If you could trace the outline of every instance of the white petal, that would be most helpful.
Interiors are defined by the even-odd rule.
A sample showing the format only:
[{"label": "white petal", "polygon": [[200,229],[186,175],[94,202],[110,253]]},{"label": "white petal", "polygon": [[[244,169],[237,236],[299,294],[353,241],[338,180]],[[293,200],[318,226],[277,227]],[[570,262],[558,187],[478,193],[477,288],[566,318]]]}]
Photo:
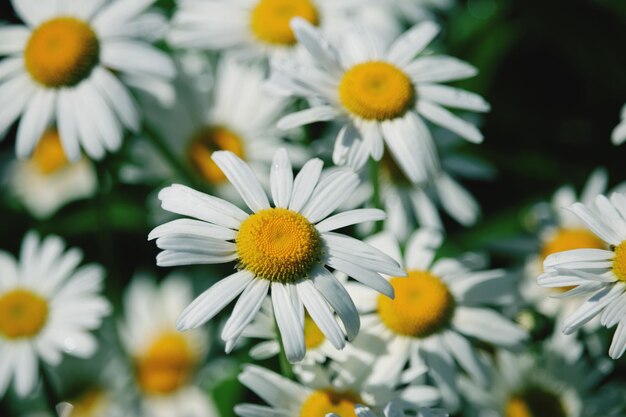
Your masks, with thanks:
[{"label": "white petal", "polygon": [[340,114],[338,110],[331,106],[319,106],[308,109],[299,111],[285,116],[278,121],[277,126],[280,129],[287,130],[317,122],[328,121],[336,119]]},{"label": "white petal", "polygon": [[418,112],[424,117],[434,123],[455,133],[469,141],[475,143],[481,143],[483,140],[483,134],[472,124],[457,116],[440,106],[426,100],[419,100],[417,107]]},{"label": "white petal", "polygon": [[312,282],[307,279],[296,284],[299,295],[306,309],[313,320],[335,348],[342,349],[345,347],[345,340],[343,332],[334,317],[326,302],[319,292],[315,287]]},{"label": "white petal", "polygon": [[394,298],[394,290],[387,280],[377,273],[369,269],[364,268],[359,265],[358,260],[354,262],[337,257],[329,256],[326,262],[328,266],[344,273],[365,285],[391,298]]},{"label": "white petal", "polygon": [[99,90],[100,94],[107,99],[108,103],[125,126],[133,131],[138,131],[140,122],[140,118],[137,104],[124,85],[109,71],[99,66],[92,71],[92,77],[95,87]]},{"label": "white petal", "polygon": [[210,255],[206,254],[200,254],[168,250],[164,250],[157,255],[156,260],[157,265],[163,267],[167,267],[189,265],[216,264],[224,263],[233,261],[238,258],[237,253],[230,253]]},{"label": "white petal", "polygon": [[594,213],[581,203],[576,203],[567,209],[578,216],[592,232],[606,242],[613,245],[619,245],[623,239],[623,236],[619,236],[616,232]]},{"label": "white petal", "polygon": [[277,409],[284,409],[288,410],[293,409],[294,404],[298,404],[309,396],[310,392],[304,387],[276,373],[256,365],[247,365],[238,378],[240,382],[251,390],[265,402]]},{"label": "white petal", "polygon": [[471,226],[477,221],[480,210],[478,203],[474,197],[464,188],[444,172],[436,182],[436,185],[442,205],[448,214],[464,226]]},{"label": "white petal", "polygon": [[310,199],[302,209],[301,214],[307,218],[311,223],[316,223],[325,218],[347,199],[351,196],[358,186],[360,181],[357,174],[349,170],[338,169],[330,174],[319,182],[312,194]]},{"label": "white petal", "polygon": [[337,51],[332,45],[321,33],[318,29],[313,26],[307,21],[298,17],[291,19],[290,25],[299,43],[305,47],[314,59],[316,63],[328,70],[338,74],[341,70],[339,62],[339,57]]},{"label": "white petal", "polygon": [[104,43],[102,47],[101,56],[101,60],[104,66],[123,72],[144,74],[164,78],[170,79],[174,77],[176,73],[175,67],[172,61],[165,53],[146,43],[137,41],[123,40],[112,40]]},{"label": "white petal", "polygon": [[223,172],[239,193],[249,208],[255,212],[270,208],[270,205],[266,194],[258,180],[249,166],[241,159],[231,152],[225,151],[218,151],[213,153],[211,158]]},{"label": "white petal", "polygon": [[38,89],[27,74],[23,73],[12,78],[0,84],[0,102],[2,105],[0,108],[0,140],[11,125],[20,115],[28,102]]},{"label": "white petal", "polygon": [[107,6],[97,14],[92,23],[94,28],[101,34],[105,36],[116,27],[130,24],[127,22],[142,13],[156,1],[154,0],[135,0],[131,1],[125,0],[114,0],[116,1],[108,2]]},{"label": "white petal", "polygon": [[615,360],[620,358],[626,350],[626,319],[624,319],[619,322],[616,331],[613,337],[609,350],[609,354],[611,358]]},{"label": "white petal", "polygon": [[444,404],[449,411],[454,412],[458,409],[459,403],[459,396],[456,381],[456,375],[454,363],[448,352],[441,344],[438,337],[431,337],[424,342],[420,350],[429,369],[429,373],[433,378],[441,393]]},{"label": "white petal", "polygon": [[165,236],[174,234],[183,235],[190,235],[206,237],[222,240],[234,240],[237,235],[236,231],[220,226],[193,219],[177,219],[164,224],[157,227],[151,231],[148,237],[148,240],[156,239]]},{"label": "white petal", "polygon": [[466,110],[480,112],[486,112],[490,110],[490,105],[480,96],[465,90],[448,86],[435,84],[419,85],[419,96],[441,105]]},{"label": "white petal", "polygon": [[37,359],[31,345],[27,342],[20,342],[16,353],[15,376],[14,385],[16,393],[19,397],[23,398],[33,392],[38,378],[38,374]]},{"label": "white petal", "polygon": [[308,201],[313,191],[317,185],[323,166],[323,162],[319,159],[316,158],[308,161],[302,168],[295,179],[289,209],[293,211],[300,212]]},{"label": "white petal", "polygon": [[324,232],[331,231],[352,225],[367,222],[385,220],[386,216],[384,211],[377,209],[357,209],[339,213],[327,218],[316,225],[317,231]]},{"label": "white petal", "polygon": [[58,96],[57,109],[57,113],[56,118],[60,136],[64,151],[69,160],[74,161],[78,161],[81,155],[78,134],[78,127],[73,108],[73,102],[74,96],[69,90],[61,89]]},{"label": "white petal", "polygon": [[421,270],[424,271],[428,270],[434,258],[436,250],[439,248],[443,240],[443,237],[441,232],[437,230],[426,228],[422,228],[415,232],[408,240],[405,252],[405,263],[407,269]]},{"label": "white petal", "polygon": [[285,352],[287,359],[292,363],[300,361],[304,358],[306,351],[303,326],[299,318],[299,315],[292,303],[290,294],[285,285],[278,283],[272,283],[272,303],[274,311],[274,316],[279,329]]},{"label": "white petal", "polygon": [[260,308],[269,290],[270,281],[263,279],[254,279],[246,288],[239,298],[234,308],[221,333],[221,338],[225,341],[238,338],[249,323],[253,320]]},{"label": "white petal", "polygon": [[32,27],[36,27],[37,26],[46,20],[50,19],[57,11],[55,1],[29,0],[12,0],[11,3],[13,8],[20,18],[22,20]]},{"label": "white petal", "polygon": [[0,55],[8,55],[24,51],[30,35],[30,31],[26,27],[19,25],[7,25],[3,26],[0,26]]},{"label": "white petal", "polygon": [[476,68],[465,62],[455,58],[446,56],[424,56],[416,59],[404,69],[414,82],[443,82],[463,79],[475,76],[478,72]]},{"label": "white petal", "polygon": [[598,269],[604,266],[604,262],[612,260],[615,254],[611,251],[600,249],[574,249],[549,255],[544,261],[544,269],[547,269],[555,267],[567,267],[569,264],[574,263],[587,262],[591,264],[598,263]]},{"label": "white petal", "polygon": [[16,152],[19,158],[27,158],[31,153],[36,144],[48,127],[53,116],[56,97],[54,90],[44,89],[38,89],[37,91],[26,107],[18,127],[16,143]]},{"label": "white petal", "polygon": [[607,286],[594,294],[571,315],[565,320],[563,327],[563,332],[566,334],[571,334],[577,330],[601,312],[610,302],[614,300],[622,294],[625,286],[616,284]]},{"label": "white petal", "polygon": [[293,174],[292,167],[287,152],[283,147],[276,152],[272,165],[270,176],[271,190],[274,203],[275,206],[284,208],[288,207],[291,197],[293,185]]},{"label": "white petal", "polygon": [[402,67],[410,63],[416,55],[423,51],[430,42],[436,37],[440,30],[440,26],[431,21],[425,21],[410,28],[391,45],[387,55],[387,59],[397,65]]},{"label": "white petal", "polygon": [[501,347],[514,347],[527,338],[527,333],[495,311],[483,308],[471,308],[458,306],[455,311],[453,321],[453,325],[463,334],[474,337]]},{"label": "white petal", "polygon": [[447,331],[442,334],[442,342],[446,345],[448,350],[461,366],[472,378],[476,383],[482,386],[486,386],[488,382],[488,369],[482,361],[477,352],[468,341],[468,340],[457,333],[452,331]]}]

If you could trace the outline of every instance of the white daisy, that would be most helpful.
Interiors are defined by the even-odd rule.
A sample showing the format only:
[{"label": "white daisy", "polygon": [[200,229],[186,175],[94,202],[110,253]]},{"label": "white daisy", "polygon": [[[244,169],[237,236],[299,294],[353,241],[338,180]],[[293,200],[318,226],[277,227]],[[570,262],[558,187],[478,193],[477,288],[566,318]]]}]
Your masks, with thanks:
[{"label": "white daisy", "polygon": [[446,128],[473,142],[482,142],[483,136],[474,125],[449,112],[443,106],[475,111],[488,111],[489,105],[478,95],[438,83],[468,78],[476,74],[476,69],[470,65],[451,57],[443,56],[416,56],[423,51],[440,30],[434,22],[424,22],[413,27],[389,45],[379,36],[364,29],[349,30],[342,34],[340,42],[332,43],[304,19],[292,19],[292,25],[298,39],[309,55],[299,60],[273,60],[269,85],[278,93],[305,97],[312,103],[312,107],[286,116],[278,122],[280,128],[291,128],[319,121],[339,120],[344,126],[337,137],[333,159],[336,164],[345,164],[349,147],[356,138],[362,137],[369,154],[376,160],[381,160],[386,145],[410,181],[417,183],[427,181],[438,168],[439,162],[430,132],[422,117]]},{"label": "white daisy", "polygon": [[[474,338],[496,346],[511,348],[519,346],[526,338],[526,333],[495,310],[482,306],[486,304],[492,305],[506,302],[513,285],[502,270],[472,271],[460,261],[444,258],[433,262],[436,250],[441,242],[439,232],[422,228],[409,239],[403,261],[398,243],[389,233],[382,233],[368,239],[369,243],[387,253],[406,267],[408,277],[388,277],[389,283],[394,287],[396,298],[387,300],[356,284],[349,285],[347,289],[354,295],[357,306],[362,314],[363,328],[362,335],[369,338],[361,340],[361,335],[353,342],[356,348],[364,347],[365,351],[378,358],[371,373],[367,378],[367,385],[396,385],[398,380],[409,382],[413,380],[415,372],[427,367],[429,376],[440,390],[446,408],[450,411],[456,411],[459,405],[459,396],[456,384],[458,375],[457,364],[478,384],[486,385],[486,370],[483,358],[469,340]],[[370,340],[373,335],[384,341],[379,351],[372,349]]]},{"label": "white daisy", "polygon": [[92,162],[84,157],[77,162],[71,163],[66,157],[62,147],[60,138],[57,129],[47,130],[37,144],[31,158],[24,161],[12,161],[8,166],[4,174],[7,178],[9,187],[14,195],[19,199],[32,215],[39,218],[47,218],[68,202],[92,196],[97,188],[97,176]]},{"label": "white daisy", "polygon": [[21,117],[17,130],[16,154],[22,158],[27,157],[50,124],[56,123],[61,135],[64,151],[70,160],[78,161],[81,146],[90,158],[99,159],[108,151],[116,151],[120,146],[124,128],[138,130],[140,122],[139,111],[124,83],[142,79],[160,82],[174,76],[174,67],[168,57],[145,41],[148,30],[154,29],[154,16],[145,10],[156,0],[84,0],[80,1],[30,0],[12,0],[13,8],[26,25],[7,25],[0,27],[0,55],[7,56],[0,64],[0,138],[4,135],[12,123]]},{"label": "white daisy", "polygon": [[381,6],[391,9],[391,12],[396,15],[399,20],[406,20],[410,22],[417,22],[433,18],[434,11],[445,11],[450,9],[456,2],[455,0],[383,0]]},{"label": "white daisy", "polygon": [[320,26],[325,30],[344,24],[343,20],[350,17],[350,13],[362,6],[364,0],[178,0],[177,9],[172,20],[172,26],[168,39],[171,45],[178,48],[220,51],[228,50],[245,59],[256,59],[273,55],[280,55],[293,51],[297,41],[290,24],[292,18],[299,17],[316,26]]},{"label": "white daisy", "polygon": [[602,195],[597,196],[591,204],[576,203],[568,209],[580,218],[587,228],[608,245],[610,249],[589,248],[577,249],[551,254],[544,261],[544,273],[538,277],[539,285],[550,288],[559,287],[575,287],[559,296],[565,298],[570,296],[593,294],[574,313],[565,320],[563,331],[567,334],[573,333],[596,316],[600,316],[600,324],[608,328],[618,325],[609,350],[609,355],[614,359],[619,358],[626,349],[626,243],[626,194],[613,193],[609,199]]},{"label": "white daisy", "polygon": [[624,105],[621,111],[621,119],[620,123],[616,126],[612,132],[612,141],[614,145],[619,145],[623,143],[626,139],[626,105]]},{"label": "white daisy", "polygon": [[422,386],[413,386],[400,391],[379,387],[368,390],[363,390],[362,381],[356,375],[361,371],[355,367],[368,365],[357,361],[346,367],[338,366],[326,371],[318,366],[312,366],[311,370],[318,376],[315,380],[305,384],[293,381],[264,368],[254,365],[246,365],[238,380],[263,400],[267,405],[242,404],[235,406],[234,413],[241,417],[275,416],[288,417],[322,417],[334,413],[342,417],[356,417],[355,408],[358,404],[365,404],[377,411],[391,401],[396,401],[398,409],[404,412],[414,412],[422,407],[431,405],[439,399],[434,387]]},{"label": "white daisy", "polygon": [[0,251],[0,395],[4,395],[11,380],[18,395],[23,397],[33,392],[38,382],[38,359],[55,367],[61,362],[62,352],[82,358],[92,357],[98,346],[96,339],[89,331],[99,328],[103,317],[110,313],[110,306],[107,300],[100,295],[104,273],[102,267],[93,264],[79,267],[83,254],[77,249],[66,250],[63,241],[57,237],[48,237],[40,241],[35,233],[30,232],[24,237],[19,262],[6,252]]},{"label": "white daisy", "polygon": [[[448,414],[442,410],[436,410],[429,408],[419,408],[416,412],[416,414],[406,414],[402,408],[400,403],[396,401],[392,401],[384,408],[384,417],[413,417],[411,416],[420,417],[448,417]],[[379,417],[370,408],[362,405],[356,405],[354,411],[357,417]],[[325,417],[344,417],[333,413],[334,414],[329,414]]]},{"label": "white daisy", "polygon": [[[159,266],[220,263],[237,261],[237,272],[223,279],[197,298],[181,315],[177,327],[182,330],[198,327],[209,320],[243,292],[221,334],[229,352],[243,331],[259,310],[271,286],[274,312],[289,361],[300,361],[305,355],[304,325],[305,309],[335,348],[345,347],[345,333],[351,341],[356,335],[360,326],[358,313],[349,295],[325,265],[340,271],[393,298],[392,288],[378,273],[403,274],[396,262],[379,251],[355,239],[331,231],[345,226],[384,218],[384,211],[370,209],[349,211],[328,217],[358,186],[358,176],[347,170],[336,170],[322,177],[322,160],[314,159],[306,163],[294,180],[288,153],[282,148],[276,152],[270,173],[271,191],[274,203],[272,207],[258,180],[248,165],[231,152],[221,151],[213,153],[213,160],[237,190],[253,213],[249,214],[226,201],[177,185],[166,188],[159,194],[164,210],[195,218],[176,220],[158,227],[150,234],[149,239],[157,239],[157,246],[164,250],[156,257]],[[341,328],[334,317],[333,310],[343,322],[345,330]]]},{"label": "white daisy", "polygon": [[205,359],[208,349],[208,335],[206,331],[198,329],[183,333],[176,331],[176,319],[180,313],[194,298],[190,283],[185,277],[170,275],[158,288],[151,279],[145,276],[137,276],[127,290],[125,297],[125,320],[120,326],[120,335],[125,349],[133,361],[134,377],[140,393],[143,411],[146,415],[169,417],[204,417],[217,416],[216,409],[205,393],[193,385],[195,375]]}]

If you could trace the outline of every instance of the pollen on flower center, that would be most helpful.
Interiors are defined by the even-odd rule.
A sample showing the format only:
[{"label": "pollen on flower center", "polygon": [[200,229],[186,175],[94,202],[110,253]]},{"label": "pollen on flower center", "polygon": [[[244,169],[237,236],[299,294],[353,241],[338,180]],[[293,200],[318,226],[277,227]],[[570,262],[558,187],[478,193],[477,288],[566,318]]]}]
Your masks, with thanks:
[{"label": "pollen on flower center", "polygon": [[57,172],[68,166],[69,162],[64,152],[59,134],[57,130],[51,129],[44,133],[38,143],[32,155],[32,160],[39,172],[45,175],[52,174]]},{"label": "pollen on flower center", "polygon": [[71,401],[73,408],[68,417],[88,417],[102,415],[106,415],[107,407],[111,399],[100,389],[94,389],[85,393],[78,398]]},{"label": "pollen on flower center", "polygon": [[326,340],[325,336],[311,317],[307,314],[305,317],[304,326],[304,332],[305,344],[307,349],[314,349],[318,347]]},{"label": "pollen on flower center", "polygon": [[612,270],[619,280],[626,282],[626,241],[624,241],[614,249],[615,254],[614,254]]},{"label": "pollen on flower center", "polygon": [[577,228],[560,228],[544,244],[541,253],[542,259],[545,260],[549,255],[560,252],[576,249],[591,248],[600,249],[604,249],[606,246],[603,241],[587,229]]},{"label": "pollen on flower center", "polygon": [[378,296],[378,313],[382,321],[390,330],[399,335],[420,338],[429,336],[437,332],[449,322],[454,311],[455,301],[448,288],[439,278],[426,271],[408,271],[408,277],[396,277],[391,279],[390,283],[394,288],[396,298],[392,299],[385,296]]},{"label": "pollen on flower center", "polygon": [[296,38],[290,26],[291,19],[295,17],[299,17],[314,25],[319,25],[319,18],[317,10],[312,1],[308,0],[260,0],[252,10],[250,23],[252,32],[260,41],[271,44],[288,46],[296,44]]},{"label": "pollen on flower center", "polygon": [[507,402],[505,408],[505,417],[566,417],[567,414],[561,401],[556,395],[541,388],[529,388],[511,397]]},{"label": "pollen on flower center", "polygon": [[23,289],[15,289],[0,296],[0,333],[4,338],[11,339],[29,338],[38,334],[45,325],[47,321],[49,310],[47,301],[45,299],[31,291]]},{"label": "pollen on flower center", "polygon": [[337,392],[330,390],[322,390],[314,391],[304,402],[300,411],[300,417],[318,417],[325,416],[330,413],[334,413],[342,417],[356,417],[354,406],[357,404],[363,404],[363,401],[359,395],[351,392]]},{"label": "pollen on flower center", "polygon": [[167,394],[175,391],[187,383],[196,364],[197,359],[184,336],[176,332],[169,332],[163,334],[150,345],[144,354],[137,359],[137,380],[140,387],[144,392],[151,394]]},{"label": "pollen on flower center", "polygon": [[321,241],[318,233],[312,224],[301,214],[282,208],[270,208],[256,213],[247,218],[241,225],[236,240],[237,250],[240,261],[239,267],[251,271],[258,277],[272,281],[285,283],[294,282],[304,277],[319,260],[321,255]]},{"label": "pollen on flower center", "polygon": [[100,49],[100,44],[95,32],[87,23],[72,17],[58,17],[43,23],[33,31],[27,43],[24,54],[26,68],[34,80],[47,87],[56,88],[76,85],[89,76],[99,61]]},{"label": "pollen on flower center", "polygon": [[415,100],[415,92],[412,82],[404,72],[392,64],[382,61],[373,61],[355,65],[344,74],[339,85],[339,95],[342,105],[350,112],[364,119],[381,121],[401,117],[411,106]]},{"label": "pollen on flower center", "polygon": [[245,153],[242,139],[234,132],[222,126],[209,126],[199,130],[191,139],[187,151],[187,156],[200,175],[210,183],[216,185],[226,182],[226,176],[211,158],[214,151],[231,151],[240,158],[245,159]]}]

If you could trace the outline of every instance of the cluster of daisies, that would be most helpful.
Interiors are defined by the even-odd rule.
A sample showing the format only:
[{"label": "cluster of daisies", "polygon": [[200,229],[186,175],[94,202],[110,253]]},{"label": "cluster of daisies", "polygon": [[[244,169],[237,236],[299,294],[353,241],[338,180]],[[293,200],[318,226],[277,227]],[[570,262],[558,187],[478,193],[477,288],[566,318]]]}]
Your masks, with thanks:
[{"label": "cluster of daisies", "polygon": [[[16,22],[0,25],[0,136],[15,142],[15,156],[2,166],[2,185],[33,218],[45,222],[73,201],[93,199],[113,179],[130,187],[140,183],[153,191],[140,211],[151,228],[146,237],[159,248],[155,265],[172,269],[164,279],[141,269],[116,296],[119,277],[57,236],[28,231],[20,249],[0,251],[0,409],[23,416],[101,417],[132,416],[205,417],[237,415],[241,417],[442,417],[450,415],[497,417],[581,417],[622,415],[624,402],[611,403],[605,378],[614,370],[613,361],[626,351],[626,197],[621,186],[607,193],[607,175],[601,168],[594,172],[580,198],[570,186],[556,191],[553,204],[539,204],[530,215],[537,240],[523,248],[527,265],[519,270],[492,269],[487,255],[472,252],[449,258],[446,248],[446,216],[469,228],[479,219],[479,204],[459,181],[491,178],[491,165],[461,153],[463,142],[481,143],[480,116],[491,108],[481,96],[450,84],[478,75],[473,65],[443,53],[437,17],[456,7],[453,0],[178,0],[172,9],[159,7],[154,0],[11,0]],[[220,389],[230,384],[247,393],[226,410]],[[614,143],[625,140],[624,122],[614,131]],[[102,164],[115,159],[115,172],[103,173]],[[603,328],[615,328],[609,346]]]}]

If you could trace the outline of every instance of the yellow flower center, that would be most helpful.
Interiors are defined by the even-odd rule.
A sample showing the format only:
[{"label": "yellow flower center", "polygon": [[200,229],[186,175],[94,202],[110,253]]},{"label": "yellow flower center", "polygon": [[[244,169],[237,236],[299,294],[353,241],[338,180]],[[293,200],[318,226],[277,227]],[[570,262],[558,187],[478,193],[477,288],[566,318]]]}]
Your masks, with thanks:
[{"label": "yellow flower center", "polygon": [[305,316],[304,327],[304,332],[305,344],[307,349],[314,349],[320,346],[326,339],[323,333],[308,314]]},{"label": "yellow flower center", "polygon": [[73,17],[58,17],[43,23],[33,31],[26,46],[24,55],[26,68],[34,80],[47,87],[54,88],[76,85],[89,76],[99,61],[100,47],[95,31],[86,23]]},{"label": "yellow flower center", "polygon": [[523,392],[512,396],[507,402],[505,409],[505,417],[566,417],[567,414],[560,399],[554,394],[539,388],[530,388]]},{"label": "yellow flower center", "polygon": [[107,395],[101,389],[92,389],[79,397],[74,401],[70,401],[73,407],[68,417],[96,417],[106,415],[106,411],[110,401]]},{"label": "yellow flower center", "polygon": [[197,359],[184,336],[176,332],[166,332],[153,342],[141,358],[137,359],[137,378],[140,389],[149,394],[166,394],[174,392],[187,383],[190,378],[197,361]]},{"label": "yellow flower center", "polygon": [[372,61],[355,65],[343,75],[339,85],[339,95],[341,103],[350,112],[364,119],[381,121],[401,117],[415,101],[415,91],[410,79],[404,72],[392,64],[382,61]]},{"label": "yellow flower center", "polygon": [[231,151],[239,157],[245,160],[245,154],[242,140],[237,134],[224,127],[216,126],[202,128],[198,133],[193,136],[187,151],[188,158],[200,174],[210,183],[216,185],[226,182],[226,176],[211,158],[213,152],[222,150],[227,151]]},{"label": "yellow flower center", "polygon": [[624,241],[614,248],[614,252],[613,265],[612,269],[614,273],[618,278],[620,280],[626,282],[626,241]]},{"label": "yellow flower center", "polygon": [[569,229],[563,228],[556,231],[553,235],[544,245],[541,252],[541,256],[545,260],[548,256],[552,254],[570,250],[588,248],[604,249],[606,246],[603,241],[591,232],[585,229],[571,228]]},{"label": "yellow flower center", "polygon": [[48,130],[40,139],[32,155],[32,160],[39,172],[45,175],[52,174],[59,171],[69,165],[69,162],[63,149],[59,134],[57,130]]},{"label": "yellow flower center", "polygon": [[363,402],[360,396],[351,392],[345,392],[339,393],[332,390],[319,390],[312,393],[304,402],[300,411],[300,417],[324,417],[329,413],[334,413],[342,417],[356,417],[354,406]]},{"label": "yellow flower center", "polygon": [[304,277],[319,260],[321,256],[321,241],[315,227],[301,214],[282,208],[271,208],[257,212],[246,219],[241,225],[236,240],[237,249],[240,261],[239,267],[250,271],[260,278],[283,283],[293,283]]},{"label": "yellow flower center", "polygon": [[28,290],[22,289],[15,289],[0,296],[0,335],[8,339],[30,338],[38,334],[46,323],[48,316],[49,310],[47,301],[40,296]]},{"label": "yellow flower center", "polygon": [[295,17],[299,17],[316,26],[319,24],[319,18],[317,10],[313,3],[309,0],[260,0],[252,10],[250,23],[252,32],[257,39],[268,44],[290,46],[296,43],[295,35],[290,26],[291,19]]},{"label": "yellow flower center", "polygon": [[382,295],[378,297],[378,313],[382,321],[390,330],[399,335],[419,338],[423,338],[436,333],[449,323],[454,311],[455,301],[448,288],[438,277],[426,271],[408,271],[408,277],[396,277],[389,280],[395,291],[395,298],[391,299]]}]

